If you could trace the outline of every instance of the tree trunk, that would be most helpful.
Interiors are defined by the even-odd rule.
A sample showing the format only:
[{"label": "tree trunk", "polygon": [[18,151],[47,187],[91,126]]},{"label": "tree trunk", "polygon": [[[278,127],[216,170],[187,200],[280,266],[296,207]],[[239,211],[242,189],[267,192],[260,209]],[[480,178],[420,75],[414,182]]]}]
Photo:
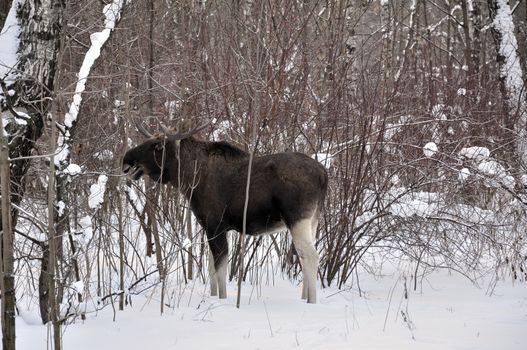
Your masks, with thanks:
[{"label": "tree trunk", "polygon": [[[58,54],[60,46],[60,34],[63,23],[64,0],[51,0],[46,2],[34,1],[22,1],[16,15],[20,30],[17,54],[16,72],[22,72],[14,75],[12,82],[2,82],[3,89],[9,89],[16,92],[12,97],[5,94],[6,104],[12,114],[19,114],[15,110],[26,113],[25,123],[20,123],[12,116],[7,122],[5,128],[9,135],[9,157],[13,160],[10,165],[10,173],[11,183],[10,192],[11,202],[17,205],[21,202],[24,194],[24,178],[30,165],[27,156],[31,155],[35,144],[42,134],[44,125],[44,118],[51,108]],[[42,258],[41,280],[46,280],[46,267],[49,257],[45,248]],[[39,288],[39,301],[44,302],[49,301],[48,289]],[[15,208],[10,212],[12,225],[16,225],[18,213]],[[46,312],[41,316],[44,322],[49,319]],[[41,310],[49,310],[49,305],[41,305]],[[39,287],[47,286],[47,283],[39,283]]]},{"label": "tree trunk", "polygon": [[0,132],[0,167],[1,187],[2,229],[1,272],[1,308],[2,340],[3,349],[8,350],[15,350],[15,297],[14,274],[14,268],[13,263],[14,259],[13,248],[13,234],[11,218],[10,187],[10,172],[9,170],[10,166],[8,156],[8,141],[3,129]]},{"label": "tree trunk", "polygon": [[10,8],[11,8],[12,0],[5,0],[1,2],[0,3],[0,28],[3,27],[5,20],[6,19]]},{"label": "tree trunk", "polygon": [[[55,278],[58,274],[58,264],[61,257],[59,246],[62,243],[62,239],[58,239],[57,232],[55,202],[56,193],[55,182],[55,168],[54,155],[51,155],[50,160],[48,190],[48,231],[49,253],[49,261],[48,268],[46,272],[48,276],[48,284],[50,313],[53,329],[53,345],[55,350],[61,350],[61,329],[59,321],[60,315],[59,305],[61,298],[57,292],[58,282],[59,278]],[[53,108],[51,115],[51,129],[50,152],[54,151],[56,140],[56,108]]]},{"label": "tree trunk", "polygon": [[496,46],[497,56],[497,60],[500,70],[500,89],[504,102],[504,109],[506,112],[505,127],[510,136],[510,141],[516,146],[515,153],[510,156],[517,159],[524,170],[527,166],[527,100],[525,95],[522,69],[519,60],[519,56],[517,50],[518,44],[514,31],[514,26],[511,9],[507,0],[488,0],[491,17],[493,23],[492,28],[492,32]]},{"label": "tree trunk", "polygon": [[467,66],[467,90],[472,94],[474,89],[475,69],[473,58],[473,53],[472,44],[471,25],[469,19],[469,7],[466,0],[462,0],[461,3],[463,19],[463,28],[465,43],[464,55],[465,59],[465,63]]}]

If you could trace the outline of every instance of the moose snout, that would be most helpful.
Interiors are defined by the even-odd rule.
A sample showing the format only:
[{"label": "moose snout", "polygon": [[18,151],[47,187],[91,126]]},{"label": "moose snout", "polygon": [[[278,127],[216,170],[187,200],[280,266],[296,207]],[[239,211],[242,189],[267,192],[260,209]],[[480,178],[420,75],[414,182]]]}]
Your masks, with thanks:
[{"label": "moose snout", "polygon": [[131,170],[132,166],[130,164],[126,163],[125,162],[122,166],[122,171],[126,174]]},{"label": "moose snout", "polygon": [[123,173],[133,180],[137,180],[142,177],[145,172],[144,168],[139,164],[131,164],[127,162],[123,162],[122,169]]}]

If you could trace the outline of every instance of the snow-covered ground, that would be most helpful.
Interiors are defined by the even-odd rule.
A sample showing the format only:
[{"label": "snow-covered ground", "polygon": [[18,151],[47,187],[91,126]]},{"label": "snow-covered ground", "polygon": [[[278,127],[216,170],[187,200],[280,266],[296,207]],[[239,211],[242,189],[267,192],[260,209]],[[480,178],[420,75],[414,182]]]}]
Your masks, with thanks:
[{"label": "snow-covered ground", "polygon": [[[178,296],[179,306],[166,308],[164,314],[160,316],[157,290],[144,295],[131,297],[133,304],[120,313],[109,306],[98,312],[88,315],[87,319],[65,327],[63,337],[64,349],[128,349],[287,349],[291,348],[308,349],[527,349],[527,283],[500,282],[489,289],[489,281],[481,281],[478,288],[464,277],[443,270],[434,272],[418,280],[417,291],[413,291],[413,280],[398,270],[378,278],[365,273],[360,275],[361,296],[357,287],[342,291],[332,288],[320,290],[318,305],[309,305],[299,300],[300,287],[289,281],[277,278],[274,285],[255,287],[246,284],[243,288],[242,307],[236,310],[236,284],[228,284],[228,299],[220,301],[207,295],[206,286],[200,283],[188,285],[181,290],[176,286],[171,287]],[[32,324],[37,315],[23,311],[23,317],[17,317],[17,349],[23,350],[46,349],[48,330],[45,326]]]}]

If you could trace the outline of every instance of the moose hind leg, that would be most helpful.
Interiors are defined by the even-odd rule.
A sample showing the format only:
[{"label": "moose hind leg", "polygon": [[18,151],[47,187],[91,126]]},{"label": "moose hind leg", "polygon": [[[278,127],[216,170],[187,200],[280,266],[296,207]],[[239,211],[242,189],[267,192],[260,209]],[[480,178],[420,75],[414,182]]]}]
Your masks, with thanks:
[{"label": "moose hind leg", "polygon": [[213,296],[217,296],[218,294],[218,281],[217,281],[215,265],[214,258],[212,253],[210,249],[209,251],[209,261],[208,266],[210,285],[210,295]]},{"label": "moose hind leg", "polygon": [[214,234],[209,240],[210,255],[209,268],[209,272],[211,287],[211,296],[219,295],[220,300],[227,297],[226,292],[226,287],[228,255],[228,245],[226,233],[224,233]]},{"label": "moose hind leg", "polygon": [[307,300],[308,303],[316,303],[316,278],[319,261],[319,256],[314,246],[312,228],[313,230],[312,219],[310,216],[309,218],[303,219],[294,224],[291,230],[294,245],[299,255],[303,273],[303,283],[302,298]]}]

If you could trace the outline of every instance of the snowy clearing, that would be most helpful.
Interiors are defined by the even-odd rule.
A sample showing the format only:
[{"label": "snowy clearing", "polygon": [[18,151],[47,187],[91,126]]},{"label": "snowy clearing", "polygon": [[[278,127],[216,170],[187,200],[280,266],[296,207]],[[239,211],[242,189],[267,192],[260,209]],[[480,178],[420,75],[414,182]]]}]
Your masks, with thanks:
[{"label": "snowy clearing", "polygon": [[[97,314],[90,314],[85,322],[77,320],[76,324],[66,326],[63,338],[65,349],[173,349],[177,348],[196,349],[213,346],[218,349],[408,349],[524,349],[527,341],[524,334],[527,327],[527,286],[523,284],[512,285],[510,281],[500,283],[489,293],[487,280],[478,288],[467,279],[443,270],[418,279],[417,291],[413,291],[413,279],[400,272],[394,272],[381,278],[376,278],[364,273],[360,275],[361,297],[357,288],[344,291],[330,288],[322,289],[318,305],[309,305],[299,300],[300,286],[277,278],[273,286],[254,287],[246,284],[243,289],[241,310],[236,309],[236,283],[228,284],[228,300],[218,300],[207,295],[208,287],[202,284],[188,285],[181,291],[178,286],[172,286],[176,294],[180,293],[180,307],[167,307],[164,315],[159,315],[159,303],[156,291],[132,297],[132,305],[114,315],[111,304]],[[48,328],[41,325],[30,325],[37,315],[25,314],[24,319],[17,317],[17,345],[20,350],[45,349]],[[409,291],[405,300],[405,282]]]}]

